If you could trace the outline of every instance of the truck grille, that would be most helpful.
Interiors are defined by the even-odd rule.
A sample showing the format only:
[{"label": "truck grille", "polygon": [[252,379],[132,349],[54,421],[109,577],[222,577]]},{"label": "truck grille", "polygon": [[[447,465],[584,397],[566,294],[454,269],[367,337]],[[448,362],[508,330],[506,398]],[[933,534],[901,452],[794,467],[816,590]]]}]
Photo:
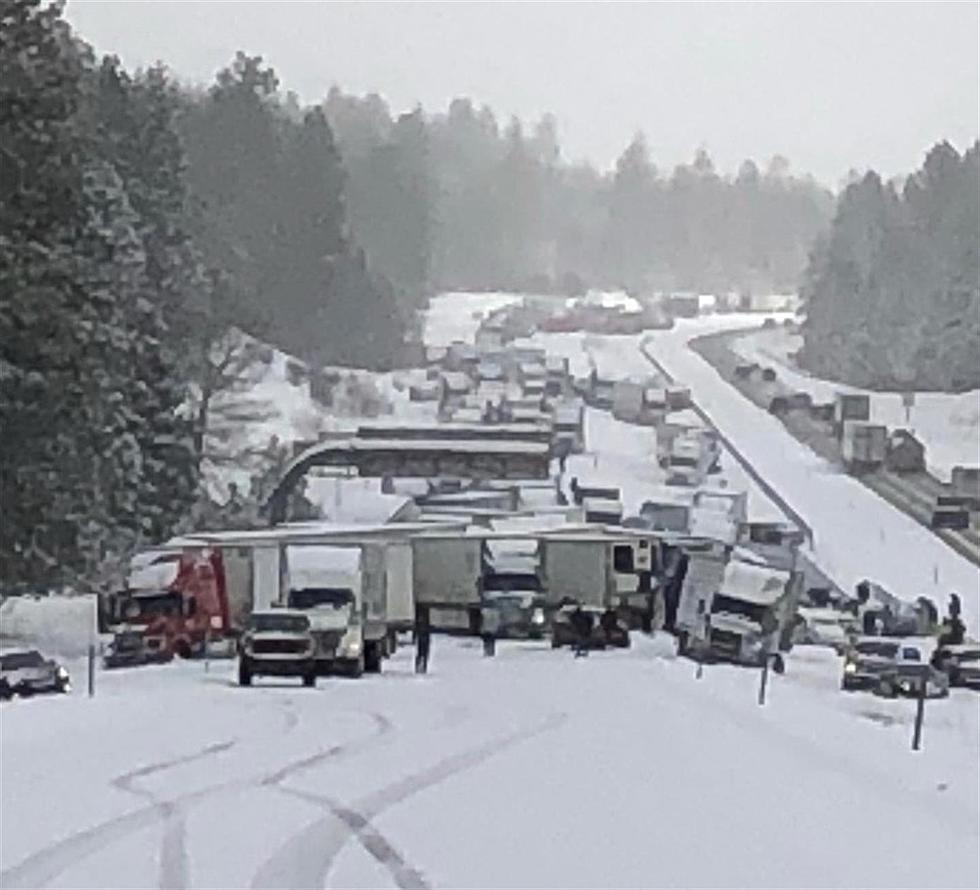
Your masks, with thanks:
[{"label": "truck grille", "polygon": [[332,654],[337,650],[342,633],[338,630],[315,632],[316,645],[317,651],[324,654]]},{"label": "truck grille", "polygon": [[253,652],[257,654],[299,654],[304,653],[308,647],[306,640],[260,640],[253,642],[252,647]]},{"label": "truck grille", "polygon": [[741,638],[739,634],[730,631],[718,629],[712,629],[710,639],[711,647],[722,654],[733,656],[738,656],[741,648]]}]

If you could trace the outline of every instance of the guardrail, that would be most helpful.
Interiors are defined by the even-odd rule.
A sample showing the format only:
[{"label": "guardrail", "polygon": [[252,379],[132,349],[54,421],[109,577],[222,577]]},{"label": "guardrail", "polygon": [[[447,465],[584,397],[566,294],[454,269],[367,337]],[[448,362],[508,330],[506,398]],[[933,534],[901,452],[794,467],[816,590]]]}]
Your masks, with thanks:
[{"label": "guardrail", "polygon": [[[725,448],[735,459],[746,473],[765,494],[803,532],[811,548],[814,546],[814,534],[812,529],[804,519],[768,481],[764,479],[754,466],[735,444],[721,431],[707,412],[692,399],[691,409],[714,431]],[[678,382],[649,350],[648,341],[644,340],[640,345],[640,350],[644,356],[667,381],[672,384]]]}]

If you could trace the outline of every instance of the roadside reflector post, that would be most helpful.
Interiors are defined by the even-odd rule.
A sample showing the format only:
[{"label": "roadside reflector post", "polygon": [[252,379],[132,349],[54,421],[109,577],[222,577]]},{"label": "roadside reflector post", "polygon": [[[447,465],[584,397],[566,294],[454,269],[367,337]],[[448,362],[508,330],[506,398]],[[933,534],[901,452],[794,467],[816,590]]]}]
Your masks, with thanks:
[{"label": "roadside reflector post", "polygon": [[88,696],[93,698],[95,690],[95,656],[96,652],[94,644],[90,644],[88,648],[87,678],[88,680]]},{"label": "roadside reflector post", "polygon": [[924,709],[927,680],[925,672],[923,672],[917,695],[916,713],[912,743],[912,750],[916,751],[920,750],[921,744],[922,728],[924,720]]},{"label": "roadside reflector post", "polygon": [[768,678],[770,657],[767,652],[763,660],[760,681],[760,685],[758,697],[758,703],[761,707],[765,704],[766,692]]}]

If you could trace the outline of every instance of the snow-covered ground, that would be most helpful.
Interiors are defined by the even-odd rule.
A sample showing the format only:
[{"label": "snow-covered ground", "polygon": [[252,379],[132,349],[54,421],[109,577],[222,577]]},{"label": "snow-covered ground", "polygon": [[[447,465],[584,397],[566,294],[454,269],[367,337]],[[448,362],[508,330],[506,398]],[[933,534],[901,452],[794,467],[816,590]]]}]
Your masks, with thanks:
[{"label": "snow-covered ground", "polygon": [[364,387],[374,387],[380,409],[379,416],[366,416],[348,399],[341,395],[335,408],[327,409],[312,397],[308,377],[290,379],[289,365],[297,360],[279,350],[268,348],[268,363],[256,362],[243,372],[240,384],[216,395],[209,430],[209,446],[232,458],[226,461],[207,463],[205,473],[213,496],[223,500],[230,482],[236,483],[241,491],[248,492],[251,476],[262,468],[264,455],[274,437],[280,445],[290,446],[299,441],[315,441],[321,433],[355,430],[360,423],[393,418],[409,421],[433,421],[436,409],[432,404],[410,402],[407,387],[424,378],[424,371],[417,369],[383,373],[339,368],[333,369],[344,377],[353,375]]},{"label": "snow-covered ground", "polygon": [[[980,711],[976,694],[955,689],[948,700],[927,702],[923,750],[910,751],[914,702],[839,692],[840,660],[829,651],[797,646],[783,676],[772,676],[766,706],[757,705],[759,671],[716,665],[696,679],[693,663],[674,658],[672,640],[637,636],[632,649],[595,653],[582,660],[539,643],[503,643],[496,659],[483,658],[477,641],[435,638],[429,676],[411,674],[411,650],[404,646],[377,677],[323,680],[312,691],[288,680],[239,689],[231,662],[188,662],[98,674],[97,693],[19,700],[0,706],[0,887],[114,888],[527,887],[977,887],[980,882]],[[815,527],[819,557],[830,559],[844,584],[865,573],[904,593],[934,559],[944,579],[956,572],[955,556],[925,530],[898,525],[894,510],[849,479],[820,468],[779,424],[744,401],[685,346],[687,338],[713,325],[739,323],[731,318],[686,323],[653,338],[657,354]],[[649,433],[590,412],[588,458],[629,482],[640,475]],[[639,370],[639,338],[617,338],[600,347],[604,361]],[[886,553],[896,562],[892,574],[880,576]]]},{"label": "snow-covered ground", "polygon": [[811,393],[818,402],[833,402],[836,392],[865,393],[870,396],[872,421],[894,428],[910,428],[926,446],[926,458],[929,469],[940,478],[948,481],[953,465],[977,466],[980,462],[980,390],[959,394],[917,393],[907,421],[901,393],[872,392],[813,377],[797,368],[790,357],[803,345],[801,336],[781,328],[754,331],[734,340],[732,349],[747,361],[766,366],[776,366],[780,378],[790,387]]},{"label": "snow-covered ground", "polygon": [[956,690],[949,701],[928,704],[923,751],[909,751],[914,704],[838,692],[838,660],[817,650],[796,650],[784,677],[773,677],[765,708],[756,703],[758,672],[711,665],[697,681],[692,663],[674,659],[666,639],[641,640],[628,652],[597,653],[582,661],[539,644],[503,644],[496,660],[483,659],[475,643],[437,638],[430,676],[410,675],[410,651],[402,649],[379,678],[323,681],[316,691],[270,681],[248,690],[235,687],[231,663],[187,663],[103,674],[97,695],[17,702],[3,709],[0,880],[2,887],[690,887],[976,887],[978,819],[976,697]]}]

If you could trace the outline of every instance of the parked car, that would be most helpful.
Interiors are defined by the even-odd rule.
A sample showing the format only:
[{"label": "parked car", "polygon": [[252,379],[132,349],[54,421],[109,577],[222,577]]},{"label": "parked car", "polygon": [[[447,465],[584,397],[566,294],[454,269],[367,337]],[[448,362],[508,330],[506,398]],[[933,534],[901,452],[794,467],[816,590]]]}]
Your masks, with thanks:
[{"label": "parked car", "polygon": [[316,683],[315,643],[308,615],[302,611],[281,608],[253,612],[241,641],[239,665],[239,684],[248,687],[255,675],[300,676],[304,685],[311,687]]},{"label": "parked car", "polygon": [[933,663],[948,674],[950,687],[968,687],[980,690],[980,643],[967,643],[963,644],[944,646],[937,650],[934,656]]},{"label": "parked car", "polygon": [[847,652],[844,663],[841,687],[844,691],[860,689],[878,690],[887,679],[894,675],[899,647],[899,641],[872,637],[863,637],[856,640]]},{"label": "parked car", "polygon": [[0,698],[9,700],[14,694],[26,697],[39,693],[66,693],[70,691],[70,678],[67,669],[52,659],[46,659],[37,649],[8,651],[0,654]]},{"label": "parked car", "polygon": [[925,697],[945,697],[949,691],[949,678],[944,672],[922,658],[922,650],[916,645],[897,640],[890,640],[877,637],[865,637],[857,640],[849,651],[845,660],[842,690],[866,689],[890,698],[898,695],[917,696],[925,683]]},{"label": "parked car", "polygon": [[925,683],[925,696],[929,698],[944,697],[949,694],[949,678],[946,673],[923,659],[921,650],[918,646],[902,643],[896,661],[894,680],[887,680],[879,692],[886,695],[894,695],[917,696]]}]

